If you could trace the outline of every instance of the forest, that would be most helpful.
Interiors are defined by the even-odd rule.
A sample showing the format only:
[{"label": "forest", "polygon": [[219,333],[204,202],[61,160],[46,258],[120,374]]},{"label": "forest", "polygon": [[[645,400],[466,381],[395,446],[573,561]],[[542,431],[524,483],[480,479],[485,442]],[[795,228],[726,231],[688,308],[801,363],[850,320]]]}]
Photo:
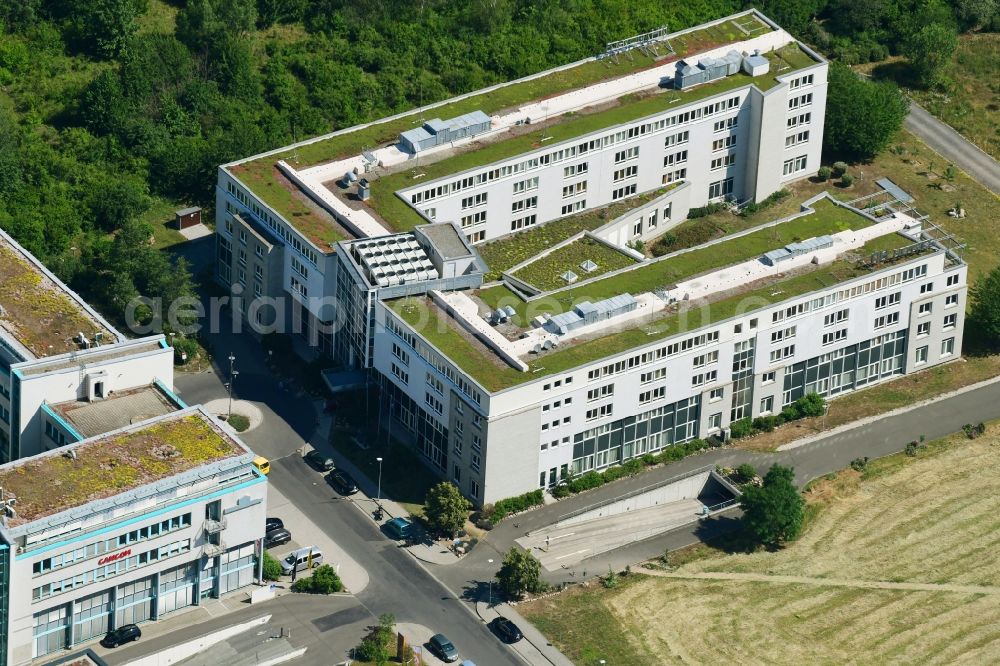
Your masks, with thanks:
[{"label": "forest", "polygon": [[[150,245],[151,229],[142,219],[154,202],[211,206],[217,164],[599,53],[606,42],[667,24],[673,31],[749,7],[731,0],[693,0],[684,3],[641,0],[19,0],[0,4],[0,225],[112,318],[136,294],[169,299],[193,292],[193,281],[186,266]],[[947,85],[942,69],[961,31],[996,31],[1000,26],[997,0],[765,0],[755,5],[801,39],[849,66],[901,54],[909,59],[914,77],[924,86]]]}]

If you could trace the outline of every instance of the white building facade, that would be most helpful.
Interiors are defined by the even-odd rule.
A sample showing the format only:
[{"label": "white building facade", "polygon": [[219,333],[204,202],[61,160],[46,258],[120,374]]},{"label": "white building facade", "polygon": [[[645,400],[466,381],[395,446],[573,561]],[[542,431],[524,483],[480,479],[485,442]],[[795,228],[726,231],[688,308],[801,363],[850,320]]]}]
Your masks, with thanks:
[{"label": "white building facade", "polygon": [[[0,605],[4,621],[0,625],[0,663],[16,666],[92,641],[119,625],[157,620],[175,611],[258,582],[266,502],[266,479],[252,466],[253,454],[240,443],[237,454],[219,461],[198,465],[171,477],[31,521],[0,527]],[[213,417],[190,408],[169,418],[182,418],[200,414],[211,423]],[[59,451],[23,461],[34,464],[46,458],[61,459]],[[82,457],[95,438],[73,445]],[[161,419],[129,428],[136,431],[157,424]],[[233,433],[226,431],[223,436],[238,442]],[[7,516],[16,515],[17,504]]]},{"label": "white building facade", "polygon": [[695,437],[724,436],[732,421],[775,413],[809,392],[828,398],[957,359],[961,352],[967,287],[965,263],[955,263],[941,250],[866,275],[619,354],[495,392],[488,391],[393,312],[385,303],[377,302],[373,359],[394,416],[415,435],[419,450],[444,477],[454,480],[467,496],[482,504],[554,484],[566,476],[605,468]]}]

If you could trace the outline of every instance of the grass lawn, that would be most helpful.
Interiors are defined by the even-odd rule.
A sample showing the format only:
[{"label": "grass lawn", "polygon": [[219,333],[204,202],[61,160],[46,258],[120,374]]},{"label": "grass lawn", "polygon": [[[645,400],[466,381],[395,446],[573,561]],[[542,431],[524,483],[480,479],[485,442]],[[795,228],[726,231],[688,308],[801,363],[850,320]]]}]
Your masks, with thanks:
[{"label": "grass lawn", "polygon": [[[190,205],[185,203],[167,200],[160,197],[153,197],[151,206],[143,215],[139,217],[139,221],[148,224],[152,227],[155,240],[154,247],[161,250],[188,241],[175,227],[175,212]],[[205,211],[203,211],[203,221],[205,218]]]},{"label": "grass lawn", "polygon": [[635,294],[670,287],[676,283],[711,270],[742,262],[792,242],[849,229],[863,228],[872,224],[868,219],[837,206],[825,199],[816,204],[814,213],[789,222],[756,231],[736,239],[724,241],[710,247],[697,249],[592,283],[560,292],[533,302],[501,303],[514,295],[505,287],[494,287],[480,292],[480,297],[494,309],[500,305],[512,304],[516,309],[522,326],[542,311],[561,312],[569,310],[574,304],[584,300],[596,301],[624,293]]},{"label": "grass lawn", "polygon": [[592,231],[665,194],[677,185],[674,185],[617,202],[601,208],[594,209],[556,220],[480,245],[476,248],[489,267],[489,271],[484,278],[487,282],[499,280],[501,273],[582,231]]},{"label": "grass lawn", "polygon": [[[684,662],[796,664],[812,663],[995,663],[1000,657],[1000,561],[996,547],[1000,516],[1000,476],[982,473],[1000,464],[998,425],[993,423],[985,436],[972,442],[960,434],[932,443],[914,458],[899,454],[871,462],[864,474],[849,469],[814,482],[806,492],[809,520],[801,537],[781,551],[729,552],[701,546],[689,557],[671,557],[674,579],[633,575],[613,591],[594,585],[519,606],[519,611],[533,622],[575,663],[594,663],[597,658],[607,659],[607,665]],[[908,582],[936,585],[990,586],[992,594],[977,594],[940,588],[927,590],[873,589],[860,586],[869,581]],[[722,580],[711,575],[746,574],[754,580]],[[803,577],[793,584],[767,580],[775,575]],[[839,588],[822,584],[830,578],[849,581]]]},{"label": "grass lawn", "polygon": [[[513,275],[544,291],[566,286],[568,283],[560,277],[565,271],[571,271],[578,275],[579,279],[588,279],[635,264],[636,260],[623,252],[591,238],[581,238],[525,266]],[[581,267],[581,263],[589,260],[598,265],[595,270],[588,273]]]},{"label": "grass lawn", "polygon": [[173,35],[175,30],[178,7],[164,0],[149,0],[147,11],[137,19],[138,34],[151,34],[155,33]]},{"label": "grass lawn", "polygon": [[[382,456],[381,475],[381,488],[383,497],[390,498],[400,503],[412,513],[421,514],[427,490],[441,480],[427,466],[416,451],[395,437],[389,438],[385,430],[365,429],[360,438],[368,448],[363,450],[352,440],[359,427],[388,423],[388,416],[379,412],[379,397],[373,392],[367,409],[362,391],[338,395],[338,415],[345,415],[348,421],[346,427],[335,428],[331,434],[331,446],[344,455],[373,482],[377,482],[379,475],[379,462],[375,459]],[[393,424],[393,433],[400,433],[400,426]]]}]

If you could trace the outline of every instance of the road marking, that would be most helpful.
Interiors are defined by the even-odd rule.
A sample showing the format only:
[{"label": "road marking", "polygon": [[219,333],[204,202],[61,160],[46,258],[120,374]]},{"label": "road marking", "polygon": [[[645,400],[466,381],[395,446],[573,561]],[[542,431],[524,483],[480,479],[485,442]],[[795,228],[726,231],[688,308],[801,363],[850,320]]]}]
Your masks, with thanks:
[{"label": "road marking", "polygon": [[554,558],[556,561],[584,553],[589,551],[592,549],[587,548],[565,555]]},{"label": "road marking", "polygon": [[549,540],[553,541],[557,539],[572,536],[576,534],[574,533],[568,533],[560,535],[547,537],[545,538]]}]

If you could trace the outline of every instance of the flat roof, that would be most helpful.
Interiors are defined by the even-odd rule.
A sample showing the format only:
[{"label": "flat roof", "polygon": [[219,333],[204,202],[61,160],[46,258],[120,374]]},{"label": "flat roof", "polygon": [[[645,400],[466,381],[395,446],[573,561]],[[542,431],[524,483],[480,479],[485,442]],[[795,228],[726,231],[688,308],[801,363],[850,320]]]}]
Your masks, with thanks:
[{"label": "flat roof", "polygon": [[119,336],[74,293],[53,275],[33,256],[0,230],[0,328],[37,359],[82,349],[74,339],[81,332],[92,342],[99,332],[105,345],[119,341]]},{"label": "flat roof", "polygon": [[[654,316],[630,322],[627,328],[576,338],[554,350],[526,360],[530,371],[522,372],[512,368],[430,299],[410,297],[385,302],[387,306],[424,338],[489,391],[499,391],[645,345],[684,331],[692,331],[735,315],[738,306],[748,313],[747,305],[753,303],[757,309],[873,272],[856,261],[842,257],[829,264],[801,267],[688,302],[677,302]],[[871,226],[871,219],[822,198],[813,204],[813,212],[742,236],[703,245],[680,254],[580,286],[543,296],[544,310],[554,314],[566,312],[583,300],[598,300],[628,293],[654,292],[677,282],[762,255],[761,248],[780,247],[785,239],[808,238],[830,232]],[[504,287],[494,287],[477,294],[484,303],[494,309],[500,304],[515,301],[522,331],[528,330],[528,304]],[[893,249],[913,244],[913,240],[894,233],[872,239],[861,248],[845,253],[851,256],[882,249]]]},{"label": "flat roof", "polygon": [[422,234],[427,237],[445,260],[470,256],[472,253],[464,238],[453,224],[448,223],[432,224],[419,227]]},{"label": "flat roof", "polygon": [[93,348],[60,358],[47,359],[19,370],[24,376],[29,377],[82,366],[91,366],[135,355],[154,352],[165,348],[165,343],[161,334],[155,337],[137,340],[130,340],[125,343],[112,346]]},{"label": "flat roof", "polygon": [[210,463],[249,453],[248,449],[202,411],[190,409],[116,432],[0,466],[0,485],[6,498],[16,497],[15,515],[7,518],[6,527],[15,527],[102,499],[107,498]]},{"label": "flat roof", "polygon": [[[362,150],[395,144],[400,134],[421,126],[432,109],[435,116],[453,118],[478,110],[490,115],[665,65],[688,56],[733,45],[780,29],[756,10],[749,10],[666,36],[655,44],[664,52],[668,43],[674,52],[655,57],[638,49],[605,60],[593,58],[371,123],[350,128],[326,136],[224,166],[233,175],[324,252],[343,237],[344,228],[326,211],[313,203],[274,166],[279,160],[298,170],[360,154]],[[545,135],[559,134],[553,143],[626,122],[739,87],[753,85],[764,91],[777,84],[776,78],[818,62],[794,41],[773,59],[769,74],[755,78],[740,73],[686,90],[659,90],[651,96],[622,95],[610,110],[602,100],[601,111],[554,114],[542,124]],[[444,159],[442,153],[421,154],[420,170],[428,173],[427,180],[527,152],[537,147],[536,124],[528,131],[507,131],[502,141],[476,141],[461,148],[457,158]],[[372,198],[361,204],[394,231],[405,231],[426,221],[393,193],[415,184],[408,173],[377,176],[367,175],[372,184]],[[404,163],[401,168],[409,171],[411,167]]]},{"label": "flat roof", "polygon": [[121,392],[114,392],[110,397],[92,402],[84,400],[76,400],[50,405],[50,408],[58,414],[84,438],[94,437],[126,427],[136,423],[171,413],[182,409],[155,384]]}]

